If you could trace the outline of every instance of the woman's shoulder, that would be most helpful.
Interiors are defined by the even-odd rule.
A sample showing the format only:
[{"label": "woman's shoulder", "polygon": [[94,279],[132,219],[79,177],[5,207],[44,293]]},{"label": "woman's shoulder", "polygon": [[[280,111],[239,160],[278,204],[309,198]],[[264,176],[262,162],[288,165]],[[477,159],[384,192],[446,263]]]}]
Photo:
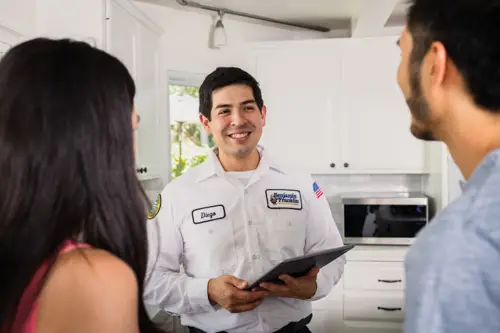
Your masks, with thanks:
[{"label": "woman's shoulder", "polygon": [[138,288],[136,277],[132,269],[121,259],[106,251],[89,247],[83,248],[78,245],[78,249],[62,252],[58,257],[49,274],[39,299],[39,305],[37,317],[37,326],[40,332],[50,331],[51,332],[64,331],[81,332],[85,331],[100,332],[137,332],[137,320]]}]

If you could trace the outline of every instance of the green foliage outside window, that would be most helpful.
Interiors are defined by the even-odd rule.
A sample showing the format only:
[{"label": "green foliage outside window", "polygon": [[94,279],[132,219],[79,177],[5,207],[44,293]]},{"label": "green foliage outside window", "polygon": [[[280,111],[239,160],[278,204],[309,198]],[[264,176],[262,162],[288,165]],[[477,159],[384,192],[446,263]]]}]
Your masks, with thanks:
[{"label": "green foliage outside window", "polygon": [[[204,130],[199,122],[172,121],[170,126],[171,130],[172,149],[171,153],[172,173],[172,179],[181,175],[190,168],[194,167],[205,161],[211,148],[215,146],[212,136],[208,134],[207,143],[203,143]],[[199,88],[192,86],[169,85],[169,94],[178,96],[187,95],[197,99],[199,96]]]}]

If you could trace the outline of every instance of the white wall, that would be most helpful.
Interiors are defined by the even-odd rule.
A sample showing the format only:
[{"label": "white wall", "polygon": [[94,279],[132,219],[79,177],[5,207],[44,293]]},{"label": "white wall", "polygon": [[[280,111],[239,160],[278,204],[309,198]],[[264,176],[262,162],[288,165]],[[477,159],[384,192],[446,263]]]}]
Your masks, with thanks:
[{"label": "white wall", "polygon": [[36,5],[36,0],[0,0],[0,25],[1,25],[16,31],[26,36],[33,36],[35,33]]},{"label": "white wall", "polygon": [[264,41],[316,38],[325,37],[322,33],[312,31],[290,28],[290,29],[273,26],[235,19],[230,16],[225,16],[223,20],[228,40],[228,47],[220,50],[213,50],[209,48],[210,33],[216,17],[215,13],[171,8],[140,2],[135,2],[139,8],[165,30],[162,42],[164,59],[164,63],[167,69],[187,72],[207,74],[219,66],[235,65],[245,67],[245,60],[242,56],[241,46],[245,43]]}]

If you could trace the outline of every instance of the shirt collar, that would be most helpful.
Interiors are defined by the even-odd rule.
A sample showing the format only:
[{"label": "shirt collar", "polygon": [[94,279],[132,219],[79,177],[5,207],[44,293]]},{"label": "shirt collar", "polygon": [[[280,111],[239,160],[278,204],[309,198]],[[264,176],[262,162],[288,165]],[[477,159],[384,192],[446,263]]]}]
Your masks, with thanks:
[{"label": "shirt collar", "polygon": [[[222,166],[219,160],[218,155],[218,148],[214,147],[209,153],[206,161],[201,165],[201,171],[199,176],[196,182],[201,182],[213,176],[225,177],[225,171]],[[264,150],[264,147],[258,145],[257,149],[260,155],[260,159],[259,164],[255,172],[256,176],[259,177],[267,172],[271,169],[281,173],[285,173],[285,171],[272,160]]]},{"label": "shirt collar", "polygon": [[477,188],[481,186],[484,182],[499,165],[500,161],[500,148],[492,151],[488,154],[486,156],[479,165],[474,171],[471,176],[461,187],[464,192],[470,189]]}]

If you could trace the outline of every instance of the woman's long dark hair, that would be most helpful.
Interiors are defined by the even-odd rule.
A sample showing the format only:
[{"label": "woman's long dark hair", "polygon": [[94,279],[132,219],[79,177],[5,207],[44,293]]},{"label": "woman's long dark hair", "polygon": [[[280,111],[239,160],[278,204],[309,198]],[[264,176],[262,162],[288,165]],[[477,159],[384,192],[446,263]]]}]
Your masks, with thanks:
[{"label": "woman's long dark hair", "polygon": [[[40,265],[49,257],[54,261],[58,250],[65,240],[79,238],[94,247],[108,251],[120,258],[134,270],[139,284],[139,320],[141,332],[156,332],[146,313],[142,299],[147,259],[147,239],[146,230],[147,200],[136,175],[133,146],[133,131],[131,121],[135,91],[134,81],[124,65],[114,57],[85,43],[68,40],[55,40],[38,38],[20,44],[8,51],[0,63],[0,328],[11,327],[22,294]],[[38,285],[38,295],[43,284]]]}]

